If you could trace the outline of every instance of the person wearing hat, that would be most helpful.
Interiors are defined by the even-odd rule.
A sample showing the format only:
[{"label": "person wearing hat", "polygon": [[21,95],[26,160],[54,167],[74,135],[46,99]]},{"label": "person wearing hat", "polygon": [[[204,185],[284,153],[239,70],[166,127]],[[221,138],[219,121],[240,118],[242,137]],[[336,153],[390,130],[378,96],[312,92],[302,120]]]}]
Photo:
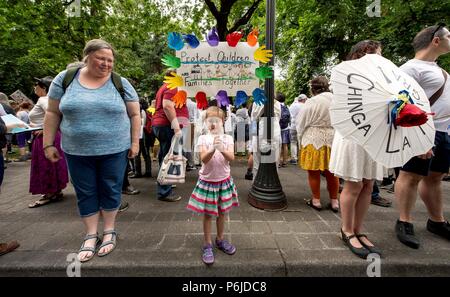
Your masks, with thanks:
[{"label": "person wearing hat", "polygon": [[[45,156],[43,145],[43,133],[41,129],[33,132],[34,136],[32,150],[29,192],[34,195],[40,194],[41,198],[28,205],[31,208],[39,207],[53,202],[60,201],[63,197],[62,190],[67,186],[68,180],[68,171],[65,158],[60,146],[61,138],[59,130],[56,135],[54,144],[61,156],[61,159],[55,163],[50,162]],[[36,84],[34,88],[34,92],[39,98],[36,104],[30,112],[29,115],[30,126],[35,127],[43,127],[44,119],[48,106],[48,100],[47,93],[50,87],[53,77],[47,76],[43,78],[35,78]]]},{"label": "person wearing hat", "polygon": [[290,133],[291,137],[290,139],[291,153],[291,157],[290,164],[295,165],[297,165],[298,151],[298,141],[296,127],[296,119],[303,106],[307,99],[307,97],[305,94],[301,94],[295,98],[294,102],[290,105],[289,109],[291,116],[291,128]]}]

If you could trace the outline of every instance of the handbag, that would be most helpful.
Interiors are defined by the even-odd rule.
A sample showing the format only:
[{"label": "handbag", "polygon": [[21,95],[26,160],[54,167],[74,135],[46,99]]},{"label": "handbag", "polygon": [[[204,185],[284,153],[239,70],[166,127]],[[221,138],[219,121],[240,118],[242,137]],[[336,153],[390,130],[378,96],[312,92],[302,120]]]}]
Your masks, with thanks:
[{"label": "handbag", "polygon": [[180,141],[180,137],[173,136],[170,148],[168,152],[164,158],[161,164],[157,179],[158,183],[162,185],[168,185],[178,183],[185,183],[186,165],[187,159],[181,154],[175,155],[173,152],[176,143]]}]

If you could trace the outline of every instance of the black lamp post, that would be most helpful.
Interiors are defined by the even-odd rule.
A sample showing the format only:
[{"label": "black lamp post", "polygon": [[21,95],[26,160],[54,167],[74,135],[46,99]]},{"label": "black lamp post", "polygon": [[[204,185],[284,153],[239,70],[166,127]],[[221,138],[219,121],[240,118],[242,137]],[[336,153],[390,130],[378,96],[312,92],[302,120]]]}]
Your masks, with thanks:
[{"label": "black lamp post", "polygon": [[[287,201],[280,182],[274,157],[269,163],[264,156],[271,155],[271,150],[265,152],[261,151],[261,160],[259,166],[258,171],[248,196],[248,200],[249,204],[257,208],[271,210],[281,210],[287,207]],[[274,117],[274,77],[265,80],[265,93],[268,100],[264,108],[264,115],[267,119],[265,126],[267,139],[268,144],[272,144],[272,120]],[[274,42],[275,20],[275,0],[266,0],[266,49],[272,50],[274,55],[269,64],[273,66],[275,53]],[[257,148],[260,150],[261,146]]]}]

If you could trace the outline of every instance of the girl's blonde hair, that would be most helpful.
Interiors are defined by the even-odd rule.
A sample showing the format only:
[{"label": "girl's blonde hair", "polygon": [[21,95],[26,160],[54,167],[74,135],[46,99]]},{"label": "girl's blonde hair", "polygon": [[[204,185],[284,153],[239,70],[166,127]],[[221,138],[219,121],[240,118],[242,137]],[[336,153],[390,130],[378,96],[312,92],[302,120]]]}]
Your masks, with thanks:
[{"label": "girl's blonde hair", "polygon": [[223,110],[216,106],[211,106],[206,109],[206,115],[205,119],[209,117],[210,116],[214,116],[219,117],[223,120],[221,121],[225,121],[225,114]]}]

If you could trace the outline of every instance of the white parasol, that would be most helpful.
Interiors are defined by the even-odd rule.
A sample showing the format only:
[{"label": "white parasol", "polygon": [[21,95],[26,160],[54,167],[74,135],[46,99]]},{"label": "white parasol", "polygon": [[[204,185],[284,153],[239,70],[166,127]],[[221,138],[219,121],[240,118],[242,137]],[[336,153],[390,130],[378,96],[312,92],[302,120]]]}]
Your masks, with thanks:
[{"label": "white parasol", "polygon": [[426,113],[431,113],[429,102],[425,93],[418,83],[389,60],[377,54],[367,54],[360,59],[342,62],[332,69],[331,84],[334,95],[330,109],[331,125],[345,138],[350,139],[361,145],[375,161],[389,168],[402,166],[410,159],[415,156],[426,153],[434,145],[435,130],[432,117],[428,116],[428,121],[420,126],[407,127],[395,126],[391,121],[391,111],[395,101],[402,97],[401,93],[406,94],[410,99],[409,103],[414,104]]}]

